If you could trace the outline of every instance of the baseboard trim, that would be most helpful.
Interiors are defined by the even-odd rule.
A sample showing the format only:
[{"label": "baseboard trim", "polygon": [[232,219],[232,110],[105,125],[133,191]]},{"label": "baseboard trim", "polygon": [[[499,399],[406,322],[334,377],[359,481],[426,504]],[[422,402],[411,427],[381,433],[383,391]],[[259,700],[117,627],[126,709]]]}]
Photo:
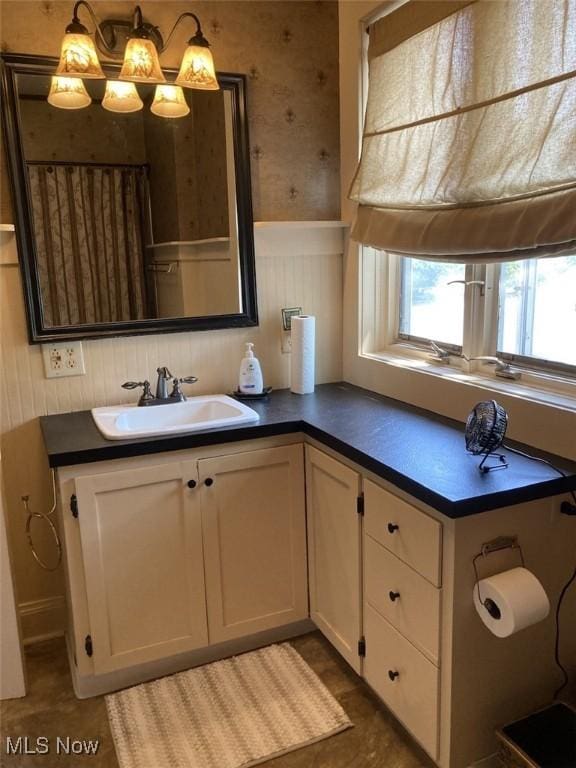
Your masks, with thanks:
[{"label": "baseboard trim", "polygon": [[18,605],[22,630],[23,643],[26,646],[64,635],[65,623],[65,597],[61,595],[42,599],[25,602]]},{"label": "baseboard trim", "polygon": [[503,763],[499,760],[497,752],[479,761],[473,763],[469,768],[503,768]]}]

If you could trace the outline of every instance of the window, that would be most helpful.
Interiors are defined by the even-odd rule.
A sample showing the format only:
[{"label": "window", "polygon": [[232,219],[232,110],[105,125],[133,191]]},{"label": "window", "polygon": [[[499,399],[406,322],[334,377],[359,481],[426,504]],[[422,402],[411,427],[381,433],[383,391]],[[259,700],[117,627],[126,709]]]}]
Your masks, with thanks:
[{"label": "window", "polygon": [[[494,370],[498,359],[501,365],[510,365],[507,375],[520,378],[531,374],[576,377],[576,255],[474,266],[416,259],[387,253],[364,246],[363,271],[365,284],[370,294],[381,292],[379,298],[365,302],[366,313],[380,312],[372,332],[366,335],[363,351],[369,354],[383,352],[419,357],[431,355],[438,359],[439,353],[446,352],[443,362],[470,371],[481,369],[487,374]],[[492,357],[475,365],[475,358]],[[365,328],[370,324],[370,318],[365,316]],[[381,286],[374,288],[374,283],[379,281]]]},{"label": "window", "polygon": [[573,396],[576,383],[576,141],[573,118],[576,95],[576,40],[573,3],[568,0],[550,0],[546,4],[511,0],[505,3],[428,3],[406,0],[370,19],[368,46],[365,41],[363,109],[365,115],[361,155],[348,197],[358,203],[351,238],[362,244],[360,353],[419,368],[440,362],[439,372],[459,378],[468,374],[494,375]]},{"label": "window", "polygon": [[576,255],[558,258],[512,262],[502,265],[499,283],[499,307],[497,352],[501,357],[526,363],[531,362],[576,366]]},{"label": "window", "polygon": [[432,262],[410,258],[402,258],[400,268],[401,273],[400,290],[399,339],[421,341],[433,341],[461,352],[463,339],[464,292],[454,287],[464,283],[466,269],[464,265]]}]

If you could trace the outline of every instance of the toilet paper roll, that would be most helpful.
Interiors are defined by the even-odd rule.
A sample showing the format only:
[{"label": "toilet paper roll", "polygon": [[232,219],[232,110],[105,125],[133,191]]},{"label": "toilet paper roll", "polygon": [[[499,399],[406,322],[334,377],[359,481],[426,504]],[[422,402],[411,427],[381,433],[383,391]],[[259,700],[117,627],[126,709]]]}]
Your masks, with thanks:
[{"label": "toilet paper roll", "polygon": [[315,376],[315,317],[303,315],[291,317],[291,338],[292,342],[291,363],[291,392],[298,394],[306,394],[314,392]]},{"label": "toilet paper roll", "polygon": [[484,624],[496,636],[502,638],[507,637],[546,618],[550,609],[550,604],[544,588],[534,574],[521,566],[481,580],[475,586],[473,592],[474,605]]}]

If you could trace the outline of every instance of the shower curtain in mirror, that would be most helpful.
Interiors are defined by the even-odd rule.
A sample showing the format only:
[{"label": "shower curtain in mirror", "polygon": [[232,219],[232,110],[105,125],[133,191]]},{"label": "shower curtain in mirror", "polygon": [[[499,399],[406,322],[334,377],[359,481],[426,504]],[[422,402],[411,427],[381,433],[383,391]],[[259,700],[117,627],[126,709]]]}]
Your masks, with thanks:
[{"label": "shower curtain in mirror", "polygon": [[143,319],[146,315],[146,300],[144,266],[144,224],[148,203],[146,166],[125,166],[85,164],[33,163],[28,165],[39,277],[45,323],[52,326],[100,323]]}]

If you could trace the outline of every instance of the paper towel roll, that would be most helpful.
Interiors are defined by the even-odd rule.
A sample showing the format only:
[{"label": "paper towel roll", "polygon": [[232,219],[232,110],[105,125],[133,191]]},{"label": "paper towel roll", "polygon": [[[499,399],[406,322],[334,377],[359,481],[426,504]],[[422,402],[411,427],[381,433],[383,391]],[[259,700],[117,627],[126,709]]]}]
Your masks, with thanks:
[{"label": "paper towel roll", "polygon": [[[544,588],[534,574],[522,567],[518,567],[481,580],[474,587],[473,596],[476,609],[486,627],[495,635],[502,638],[507,637],[546,618],[550,609],[550,604]],[[480,602],[479,593],[482,602],[491,601],[496,608],[493,612],[495,616],[491,615],[486,606]]]},{"label": "paper towel roll", "polygon": [[306,394],[314,392],[315,376],[315,317],[303,315],[291,317],[291,337],[292,341],[291,364],[291,392],[299,394]]}]

